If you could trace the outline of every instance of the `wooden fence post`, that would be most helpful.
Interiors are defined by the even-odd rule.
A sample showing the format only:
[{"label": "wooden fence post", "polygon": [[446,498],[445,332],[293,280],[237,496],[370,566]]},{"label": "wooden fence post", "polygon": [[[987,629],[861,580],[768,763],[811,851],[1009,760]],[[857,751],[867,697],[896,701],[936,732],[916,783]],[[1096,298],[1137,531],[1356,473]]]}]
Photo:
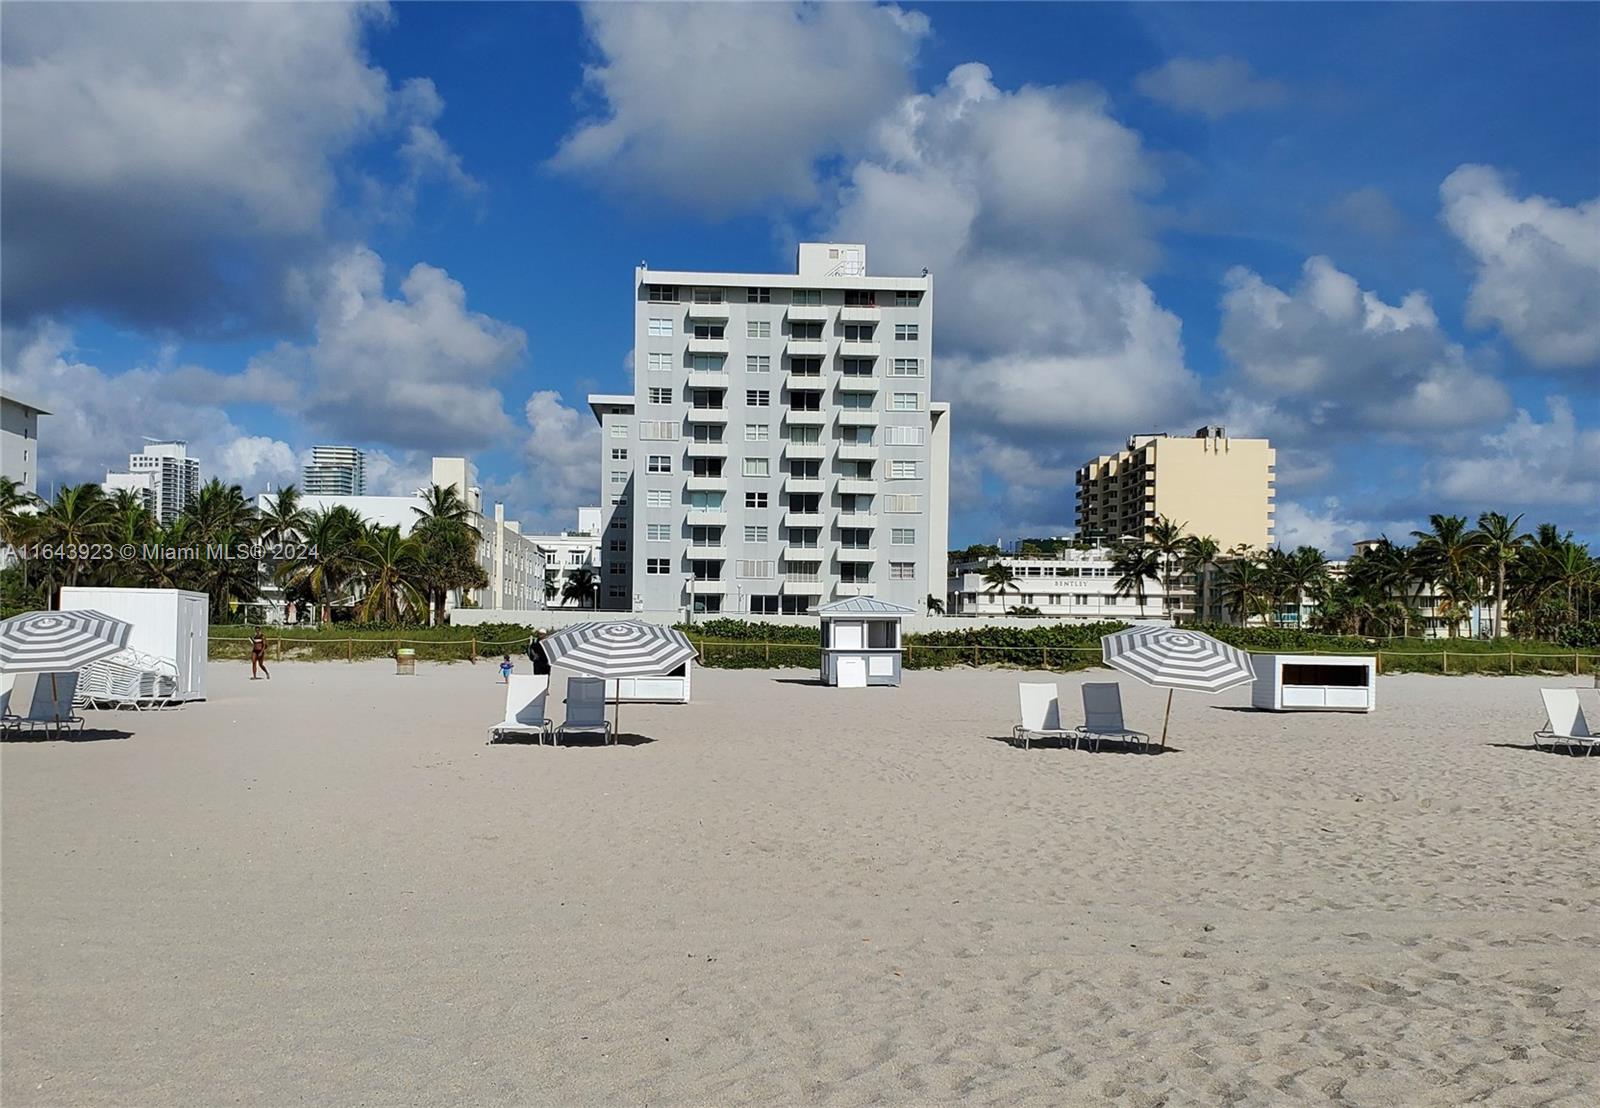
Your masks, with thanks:
[{"label": "wooden fence post", "polygon": [[1050,668],[1049,664],[1048,647],[1042,648],[1043,658],[1043,667],[1046,671]]},{"label": "wooden fence post", "polygon": [[980,667],[979,654],[979,646],[974,646],[973,651],[973,664],[975,668]]},{"label": "wooden fence post", "polygon": [[470,640],[470,661],[475,664],[477,658],[476,639],[474,635]]},{"label": "wooden fence post", "polygon": [[275,660],[281,661],[282,657],[282,645],[283,639],[280,637],[275,640],[275,652],[276,656]]},{"label": "wooden fence post", "polygon": [[1580,656],[1576,651],[1574,654],[1574,669],[1573,673],[1575,677],[1580,675]]},{"label": "wooden fence post", "polygon": [[347,636],[347,661],[353,662],[353,638]]},{"label": "wooden fence post", "polygon": [[771,644],[769,642],[764,644],[764,659],[766,664],[770,667],[771,656],[770,652]]},{"label": "wooden fence post", "polygon": [[1380,650],[1376,652],[1376,673],[1380,676],[1383,672],[1383,652]]},{"label": "wooden fence post", "polygon": [[1448,651],[1441,651],[1442,661],[1442,673],[1448,675],[1449,671],[1448,666]]}]

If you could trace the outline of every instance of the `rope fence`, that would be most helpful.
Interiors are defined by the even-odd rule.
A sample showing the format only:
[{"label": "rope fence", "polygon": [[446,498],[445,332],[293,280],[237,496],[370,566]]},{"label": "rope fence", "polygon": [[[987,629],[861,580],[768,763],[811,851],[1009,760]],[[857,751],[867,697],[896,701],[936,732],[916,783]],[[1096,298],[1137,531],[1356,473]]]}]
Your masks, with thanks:
[{"label": "rope fence", "polygon": [[[1343,651],[1309,648],[1291,652],[1328,657],[1375,656],[1379,673],[1415,672],[1445,674],[1570,674],[1575,677],[1600,672],[1600,655],[1581,652],[1358,650]],[[476,662],[480,657],[522,656],[528,643],[526,638],[503,641],[468,639],[419,639],[362,637],[319,637],[297,638],[273,636],[266,639],[270,660],[367,660],[396,657],[402,648],[414,649],[417,660]],[[961,665],[1022,667],[1064,671],[1096,667],[1101,659],[1100,646],[1062,647],[905,644],[903,659],[905,669],[935,669]],[[815,643],[693,640],[699,665],[715,668],[820,667],[821,647]],[[248,659],[250,638],[211,637],[211,655],[218,659]],[[1281,650],[1246,651],[1250,653],[1286,653]]]}]

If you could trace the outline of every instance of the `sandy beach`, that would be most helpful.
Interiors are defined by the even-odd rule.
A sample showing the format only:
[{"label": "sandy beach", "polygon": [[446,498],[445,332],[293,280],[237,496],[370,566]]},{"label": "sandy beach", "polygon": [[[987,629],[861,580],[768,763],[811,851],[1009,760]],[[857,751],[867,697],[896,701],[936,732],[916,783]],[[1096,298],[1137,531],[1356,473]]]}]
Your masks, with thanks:
[{"label": "sandy beach", "polygon": [[[1541,687],[1574,679],[1383,677],[1375,715],[1275,715],[1247,711],[1248,687],[1214,698],[1179,696],[1170,752],[1157,757],[1008,746],[1018,673],[910,673],[902,689],[825,690],[803,672],[697,671],[694,705],[625,706],[619,746],[484,745],[504,700],[493,665],[426,666],[402,679],[389,663],[279,664],[271,681],[250,682],[246,665],[212,663],[209,701],[172,713],[91,713],[91,724],[128,734],[95,742],[6,742],[0,756],[4,1104],[29,1105],[1107,1104],[1592,1105],[1600,1100],[1600,762],[1531,751]],[[1131,725],[1158,730],[1164,694],[1122,679]],[[1072,714],[1083,674],[1057,678]]]}]

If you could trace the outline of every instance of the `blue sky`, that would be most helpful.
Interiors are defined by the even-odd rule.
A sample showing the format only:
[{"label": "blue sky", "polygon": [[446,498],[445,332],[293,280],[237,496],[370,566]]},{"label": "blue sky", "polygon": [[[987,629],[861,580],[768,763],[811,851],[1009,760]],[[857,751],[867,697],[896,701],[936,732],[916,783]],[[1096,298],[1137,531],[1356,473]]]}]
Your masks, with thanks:
[{"label": "blue sky", "polygon": [[401,5],[389,8],[33,5],[4,8],[1,300],[6,387],[56,412],[45,426],[45,482],[96,479],[146,435],[189,438],[210,470],[256,489],[291,477],[310,444],[352,440],[373,451],[377,482],[398,491],[418,481],[431,453],[471,453],[487,490],[530,526],[563,525],[597,486],[586,391],[628,388],[632,267],[787,269],[797,238],[862,237],[876,270],[932,268],[937,283],[934,392],[955,404],[952,544],[1070,528],[1073,467],[1138,430],[1186,431],[1211,420],[1280,446],[1280,536],[1341,552],[1353,537],[1409,531],[1431,511],[1509,510],[1600,537],[1600,5],[1131,5],[726,6]]}]

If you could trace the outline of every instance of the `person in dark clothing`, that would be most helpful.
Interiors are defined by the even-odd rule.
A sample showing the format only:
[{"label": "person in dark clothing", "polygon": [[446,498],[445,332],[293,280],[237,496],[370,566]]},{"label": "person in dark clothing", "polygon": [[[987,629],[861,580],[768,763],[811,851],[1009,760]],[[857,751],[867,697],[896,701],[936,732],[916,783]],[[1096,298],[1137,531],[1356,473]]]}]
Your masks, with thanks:
[{"label": "person in dark clothing", "polygon": [[542,643],[543,633],[536,633],[530,637],[527,651],[527,655],[533,666],[534,675],[548,675],[550,671],[550,664]]}]

